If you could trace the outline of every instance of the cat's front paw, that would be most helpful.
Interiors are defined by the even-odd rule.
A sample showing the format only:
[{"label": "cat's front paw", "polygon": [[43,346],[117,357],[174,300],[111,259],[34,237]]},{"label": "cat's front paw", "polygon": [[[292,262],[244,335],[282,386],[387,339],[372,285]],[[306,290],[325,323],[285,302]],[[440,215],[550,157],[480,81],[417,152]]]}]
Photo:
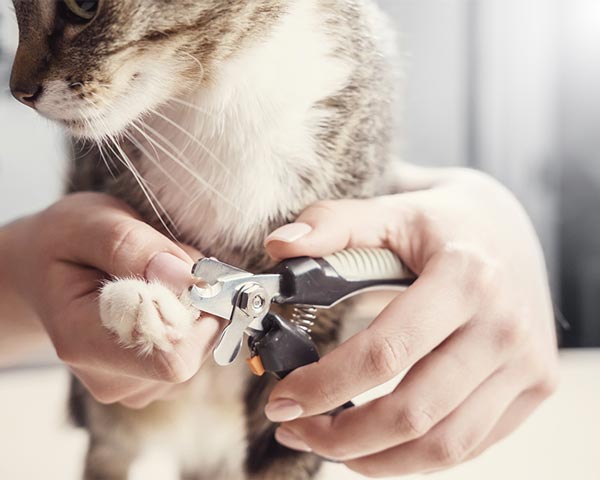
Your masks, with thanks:
[{"label": "cat's front paw", "polygon": [[101,321],[106,328],[117,336],[121,344],[129,348],[137,348],[141,354],[149,354],[157,349],[168,353],[186,334],[199,317],[199,312],[190,306],[185,293],[179,298],[167,287],[159,283],[149,283],[145,281],[136,279],[121,279],[106,283],[103,287],[100,294],[100,307]]}]

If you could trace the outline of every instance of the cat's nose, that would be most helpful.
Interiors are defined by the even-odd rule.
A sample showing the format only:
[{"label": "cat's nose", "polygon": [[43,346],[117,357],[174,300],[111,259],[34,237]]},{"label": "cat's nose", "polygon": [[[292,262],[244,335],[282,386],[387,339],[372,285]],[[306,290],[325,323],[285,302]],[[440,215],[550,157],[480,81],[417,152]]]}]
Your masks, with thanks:
[{"label": "cat's nose", "polygon": [[42,85],[36,84],[31,84],[27,85],[16,85],[11,88],[12,93],[15,98],[27,106],[35,109],[35,104],[41,95],[43,91]]}]

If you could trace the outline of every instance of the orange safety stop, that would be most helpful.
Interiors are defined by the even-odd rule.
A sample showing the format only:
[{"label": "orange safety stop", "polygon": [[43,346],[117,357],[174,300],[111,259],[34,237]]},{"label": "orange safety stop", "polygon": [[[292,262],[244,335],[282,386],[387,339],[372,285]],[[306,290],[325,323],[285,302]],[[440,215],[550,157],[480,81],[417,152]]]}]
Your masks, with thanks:
[{"label": "orange safety stop", "polygon": [[259,376],[259,377],[264,375],[265,371],[261,358],[258,355],[253,357],[246,360],[247,363],[251,371],[254,375]]}]

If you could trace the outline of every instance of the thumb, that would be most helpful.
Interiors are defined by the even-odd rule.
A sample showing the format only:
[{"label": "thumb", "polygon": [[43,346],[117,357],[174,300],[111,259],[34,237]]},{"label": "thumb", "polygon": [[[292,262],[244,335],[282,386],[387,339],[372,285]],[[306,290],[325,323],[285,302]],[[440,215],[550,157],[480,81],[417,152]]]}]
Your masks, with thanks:
[{"label": "thumb", "polygon": [[398,218],[396,211],[398,202],[390,202],[384,196],[372,199],[328,201],[316,203],[305,210],[294,223],[286,225],[276,230],[267,237],[265,244],[268,254],[275,259],[282,259],[302,256],[321,257],[347,248],[364,247],[389,247],[390,234]]},{"label": "thumb", "polygon": [[161,233],[137,218],[129,208],[117,201],[95,194],[80,194],[64,201],[48,220],[52,222],[52,231],[59,259],[84,266],[92,267],[114,277],[144,277],[150,280],[159,280],[179,292],[192,283],[191,269],[193,262],[192,258],[185,250]]}]

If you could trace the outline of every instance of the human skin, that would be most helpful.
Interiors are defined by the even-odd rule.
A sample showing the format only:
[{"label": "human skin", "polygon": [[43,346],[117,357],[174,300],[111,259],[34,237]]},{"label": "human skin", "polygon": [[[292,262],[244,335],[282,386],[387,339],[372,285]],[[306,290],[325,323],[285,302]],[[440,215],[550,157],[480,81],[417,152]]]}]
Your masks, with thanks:
[{"label": "human skin", "polygon": [[134,277],[159,280],[179,294],[192,283],[191,271],[192,257],[199,258],[200,254],[187,247],[179,246],[143,222],[124,204],[106,195],[84,193],[67,196],[43,212],[19,220],[0,229],[0,329],[3,345],[12,346],[11,350],[3,348],[0,362],[7,364],[18,354],[49,338],[58,356],[80,379],[96,399],[104,403],[120,403],[133,408],[142,408],[157,399],[166,397],[195,374],[212,349],[221,326],[218,320],[208,317],[201,318],[186,337],[169,353],[158,351],[143,358],[132,350],[123,349],[101,324],[98,303],[98,291],[103,281],[111,277]]},{"label": "human skin", "polygon": [[[440,470],[473,458],[512,432],[557,386],[557,349],[553,311],[545,265],[539,241],[523,208],[506,189],[486,175],[466,170],[426,170],[411,168],[404,171],[413,191],[374,199],[322,202],[307,209],[294,224],[279,229],[267,239],[266,246],[272,257],[279,259],[304,255],[319,257],[350,247],[383,247],[392,249],[419,277],[415,284],[396,297],[370,325],[314,364],[295,371],[276,386],[264,411],[271,420],[282,424],[275,435],[280,443],[296,450],[313,451],[326,458],[342,462],[355,471],[374,478]],[[366,405],[346,410],[336,416],[322,415],[362,393],[393,378],[411,365],[411,370],[392,393]]]},{"label": "human skin", "polygon": [[[405,183],[397,187],[405,193],[366,200],[323,202],[308,208],[294,224],[275,231],[266,241],[267,250],[275,260],[301,255],[322,256],[347,247],[385,247],[394,250],[419,277],[415,284],[394,299],[371,325],[314,364],[293,372],[273,390],[265,415],[282,425],[275,436],[282,444],[346,463],[353,470],[374,477],[438,470],[474,457],[513,431],[557,386],[557,349],[547,275],[539,242],[522,207],[506,189],[485,175],[465,170],[406,169],[401,173]],[[99,401],[139,408],[172,394],[199,370],[214,344],[222,325],[216,318],[204,317],[170,354],[159,352],[144,358],[119,346],[100,324],[97,295],[99,284],[111,276],[133,276],[162,281],[178,293],[191,283],[190,266],[199,253],[176,244],[147,225],[122,203],[103,195],[87,193],[68,196],[46,210],[0,229],[0,332],[3,345],[27,347],[49,337],[58,354]],[[393,393],[369,404],[346,411],[334,417],[322,415],[368,389],[389,380],[411,365],[412,369]],[[0,362],[14,357],[16,348],[1,350]]]}]

